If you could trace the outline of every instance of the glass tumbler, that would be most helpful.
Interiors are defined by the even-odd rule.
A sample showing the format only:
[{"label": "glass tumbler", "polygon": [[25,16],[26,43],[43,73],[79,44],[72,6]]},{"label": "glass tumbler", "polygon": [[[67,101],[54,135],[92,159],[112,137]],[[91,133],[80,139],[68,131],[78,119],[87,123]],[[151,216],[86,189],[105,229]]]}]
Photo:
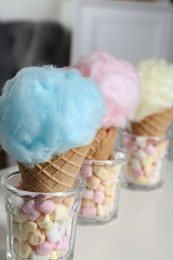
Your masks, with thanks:
[{"label": "glass tumbler", "polygon": [[5,174],[2,179],[1,182],[5,195],[5,205],[7,217],[7,259],[28,260],[56,260],[58,259],[69,260],[73,259],[76,226],[78,214],[80,207],[82,192],[86,186],[83,178],[79,176],[76,181],[73,188],[66,192],[41,193],[37,192],[30,192],[18,189],[17,187],[20,181],[20,173],[14,170]]},{"label": "glass tumbler", "polygon": [[123,177],[123,167],[126,161],[126,157],[124,151],[117,148],[114,152],[111,160],[85,160],[80,170],[80,174],[85,178],[86,182],[86,187],[82,195],[82,200],[80,212],[79,217],[79,224],[103,224],[109,222],[117,217],[118,209],[119,197],[121,184]]},{"label": "glass tumbler", "polygon": [[133,135],[129,131],[125,130],[122,133],[122,137],[123,145],[125,149],[128,158],[127,169],[125,176],[125,186],[136,189],[141,189],[148,190],[156,188],[162,185],[165,179],[167,162],[167,156],[168,152],[169,140],[167,137],[149,137]]}]

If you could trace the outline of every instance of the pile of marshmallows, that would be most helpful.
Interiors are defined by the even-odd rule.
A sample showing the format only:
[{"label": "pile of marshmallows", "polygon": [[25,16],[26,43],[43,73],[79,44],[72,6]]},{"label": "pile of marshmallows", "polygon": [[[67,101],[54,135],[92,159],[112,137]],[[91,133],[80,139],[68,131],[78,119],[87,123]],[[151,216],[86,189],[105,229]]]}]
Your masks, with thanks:
[{"label": "pile of marshmallows", "polygon": [[118,187],[120,184],[120,176],[122,165],[118,164],[114,161],[111,163],[105,161],[98,163],[98,161],[94,161],[86,160],[80,170],[80,174],[85,178],[86,182],[86,188],[83,193],[82,197],[82,201],[81,205],[80,214],[82,217],[91,218],[104,217],[108,216],[113,213],[116,207],[116,202],[118,198]]},{"label": "pile of marshmallows", "polygon": [[71,229],[72,218],[71,207],[74,201],[73,197],[66,198],[62,201],[55,201],[57,200],[52,198],[44,199],[24,199],[16,196],[12,196],[13,220],[13,236],[14,252],[18,257],[30,259],[35,260],[54,260],[66,255],[68,253]]},{"label": "pile of marshmallows", "polygon": [[123,142],[126,149],[128,153],[129,157],[127,176],[127,180],[131,183],[137,185],[146,186],[151,185],[155,185],[160,183],[162,178],[162,172],[163,160],[166,154],[168,146],[168,140],[160,138],[153,138],[137,136],[132,135],[129,133],[125,133]]}]

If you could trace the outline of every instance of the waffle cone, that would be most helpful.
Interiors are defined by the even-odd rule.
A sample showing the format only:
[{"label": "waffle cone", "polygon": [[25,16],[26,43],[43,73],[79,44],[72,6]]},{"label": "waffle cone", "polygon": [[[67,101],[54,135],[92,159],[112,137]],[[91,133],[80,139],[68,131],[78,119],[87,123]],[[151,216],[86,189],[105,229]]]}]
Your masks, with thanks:
[{"label": "waffle cone", "polygon": [[169,109],[168,109],[161,113],[157,113],[149,116],[143,119],[142,121],[138,122],[132,122],[131,126],[132,132],[133,134],[143,136],[157,136],[161,137],[165,136],[166,133],[170,125],[173,118],[173,107]]},{"label": "waffle cone", "polygon": [[18,162],[19,169],[21,174],[21,180],[20,187],[24,190],[35,192],[53,192],[66,191],[72,187],[77,176],[81,166],[84,160],[89,149],[89,146],[83,146],[85,147],[76,148],[72,149],[53,158],[47,162],[38,164],[32,169],[28,167],[22,163]]},{"label": "waffle cone", "polygon": [[94,140],[93,141],[90,145],[90,148],[87,154],[86,159],[95,160],[106,160],[110,159],[111,156],[115,145],[115,141],[117,133],[117,128],[113,127],[112,127],[108,129],[102,128],[99,129]]}]

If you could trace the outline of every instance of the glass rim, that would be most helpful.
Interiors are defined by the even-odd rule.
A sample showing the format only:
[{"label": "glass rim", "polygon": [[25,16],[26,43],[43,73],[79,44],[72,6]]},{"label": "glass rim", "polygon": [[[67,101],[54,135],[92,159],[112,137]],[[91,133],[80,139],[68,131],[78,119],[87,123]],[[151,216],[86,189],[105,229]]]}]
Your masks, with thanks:
[{"label": "glass rim", "polygon": [[[116,163],[117,164],[123,164],[127,162],[127,155],[125,150],[124,149],[117,146],[114,150],[113,153],[113,158],[112,158],[109,160],[101,160],[89,159],[85,159],[83,163],[84,165],[86,161],[86,165],[87,163],[87,162],[91,164],[94,163],[98,165],[106,164],[111,165]],[[124,156],[122,157],[116,158],[116,154],[118,153],[120,153]]]},{"label": "glass rim", "polygon": [[75,187],[70,189],[66,191],[52,192],[34,192],[20,189],[13,186],[9,184],[8,183],[9,178],[16,177],[14,176],[20,175],[20,171],[17,168],[10,170],[5,173],[4,174],[1,179],[1,184],[2,188],[5,192],[7,191],[14,195],[19,196],[25,196],[36,197],[42,195],[46,197],[47,196],[54,197],[52,196],[63,197],[67,197],[74,196],[77,194],[82,192],[85,188],[85,181],[84,177],[80,176],[80,173],[77,177],[76,180],[78,181],[78,185],[75,185]]},{"label": "glass rim", "polygon": [[129,135],[133,137],[138,137],[142,139],[149,139],[157,141],[165,139],[171,139],[171,137],[167,136],[166,135],[161,137],[157,136],[146,136],[138,135],[131,133],[131,130],[127,128],[123,129],[122,127],[122,133],[125,134]]}]

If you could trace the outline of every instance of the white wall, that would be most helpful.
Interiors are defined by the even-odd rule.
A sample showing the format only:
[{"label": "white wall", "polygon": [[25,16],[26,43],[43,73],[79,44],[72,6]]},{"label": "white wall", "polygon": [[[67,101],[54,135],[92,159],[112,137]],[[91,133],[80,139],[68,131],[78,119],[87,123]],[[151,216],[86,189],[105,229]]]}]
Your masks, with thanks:
[{"label": "white wall", "polygon": [[67,28],[72,28],[76,2],[75,0],[0,0],[0,20],[6,21],[15,20],[35,20],[33,21],[47,20],[58,21],[64,24]]}]

